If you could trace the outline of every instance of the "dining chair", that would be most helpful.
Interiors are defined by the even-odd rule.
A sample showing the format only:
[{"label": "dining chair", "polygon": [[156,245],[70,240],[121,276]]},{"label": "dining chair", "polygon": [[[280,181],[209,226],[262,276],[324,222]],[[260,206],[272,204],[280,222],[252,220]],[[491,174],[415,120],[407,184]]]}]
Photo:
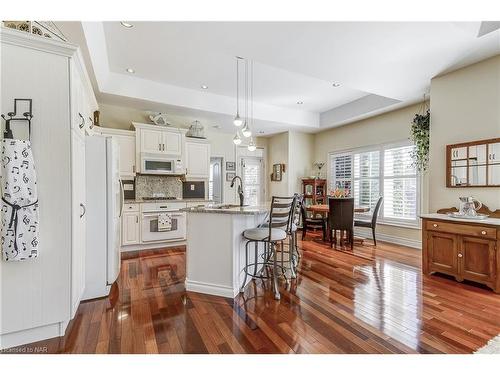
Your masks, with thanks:
[{"label": "dining chair", "polygon": [[323,236],[323,241],[326,241],[326,232],[327,234],[326,225],[326,219],[322,217],[321,218],[307,217],[307,213],[304,201],[300,207],[302,219],[302,240],[304,240],[306,236],[308,230],[313,229],[317,229],[321,228]]},{"label": "dining chair", "polygon": [[[285,275],[286,269],[283,263],[283,254],[281,254],[281,265],[277,264],[278,243],[280,244],[280,248],[283,252],[284,245],[283,241],[287,238],[288,233],[290,232],[291,220],[295,207],[297,197],[280,197],[272,196],[268,225],[265,227],[261,227],[245,230],[242,235],[247,241],[245,247],[245,265],[244,270],[245,276],[240,291],[242,293],[246,284],[247,276],[254,278],[269,279],[268,272],[265,276],[262,271],[268,267],[272,267],[272,274],[274,298],[280,300],[280,295],[278,285],[278,278]],[[252,242],[255,246],[255,253],[253,263],[249,263],[249,246]],[[264,253],[261,262],[258,250],[258,243],[264,243]]]},{"label": "dining chair", "polygon": [[354,222],[354,226],[369,228],[371,227],[374,244],[376,247],[376,231],[375,231],[377,223],[379,211],[382,203],[383,201],[383,197],[379,197],[379,198],[373,211],[372,217],[370,221],[359,220],[355,220]]},{"label": "dining chair", "polygon": [[332,248],[335,241],[336,243],[336,231],[338,230],[342,233],[343,231],[347,232],[346,238],[348,237],[352,251],[353,247],[353,243],[354,237],[353,233],[354,219],[354,198],[333,198],[329,197],[328,200],[329,207],[328,222],[328,227],[330,238],[330,244]]}]

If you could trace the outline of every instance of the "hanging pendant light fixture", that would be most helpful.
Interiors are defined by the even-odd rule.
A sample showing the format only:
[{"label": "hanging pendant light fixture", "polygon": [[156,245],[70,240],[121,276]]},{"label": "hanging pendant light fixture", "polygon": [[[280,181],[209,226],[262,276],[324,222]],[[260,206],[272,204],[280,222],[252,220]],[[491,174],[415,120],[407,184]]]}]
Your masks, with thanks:
[{"label": "hanging pendant light fixture", "polygon": [[248,79],[248,60],[245,59],[245,121],[243,126],[242,131],[243,136],[247,138],[251,136],[250,123],[250,119],[248,113],[249,90]]},{"label": "hanging pendant light fixture", "polygon": [[236,57],[236,92],[237,110],[236,115],[233,121],[234,126],[240,127],[243,123],[243,119],[241,119],[239,112],[239,63],[240,57]]},{"label": "hanging pendant light fixture", "polygon": [[242,141],[240,137],[238,132],[237,131],[233,139],[233,143],[236,145],[240,145]]},{"label": "hanging pendant light fixture", "polygon": [[252,152],[256,150],[256,146],[254,142],[253,137],[250,140],[250,142],[248,146],[248,150]]}]

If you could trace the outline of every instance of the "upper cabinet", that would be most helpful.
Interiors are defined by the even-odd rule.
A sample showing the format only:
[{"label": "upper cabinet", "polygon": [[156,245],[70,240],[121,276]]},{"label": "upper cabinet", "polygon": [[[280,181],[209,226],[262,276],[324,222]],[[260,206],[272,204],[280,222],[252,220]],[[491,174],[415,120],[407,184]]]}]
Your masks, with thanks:
[{"label": "upper cabinet", "polygon": [[189,178],[209,178],[210,162],[210,145],[207,141],[194,139],[186,138],[185,149],[186,150],[185,155],[186,177]]},{"label": "upper cabinet", "polygon": [[164,155],[181,156],[182,154],[182,142],[185,132],[184,130],[175,128],[165,128],[154,125],[133,123],[137,133],[138,150],[140,153],[144,153]]},{"label": "upper cabinet", "polygon": [[489,187],[500,186],[500,138],[457,144],[447,145],[447,187]]},{"label": "upper cabinet", "polygon": [[99,127],[94,127],[95,132],[100,134],[112,136],[117,141],[119,148],[119,160],[120,178],[125,180],[129,179],[133,179],[136,174],[136,161],[135,157],[136,147],[136,135],[134,131]]}]

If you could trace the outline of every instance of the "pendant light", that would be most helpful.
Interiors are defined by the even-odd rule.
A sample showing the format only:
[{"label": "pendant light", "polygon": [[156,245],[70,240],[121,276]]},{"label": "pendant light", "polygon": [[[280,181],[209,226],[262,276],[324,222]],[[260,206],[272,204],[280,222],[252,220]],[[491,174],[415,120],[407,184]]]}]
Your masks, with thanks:
[{"label": "pendant light", "polygon": [[248,60],[245,59],[245,122],[242,131],[243,136],[247,138],[251,136],[252,134],[250,128],[250,118],[248,115],[249,88],[248,81]]},{"label": "pendant light", "polygon": [[233,143],[236,145],[240,145],[242,141],[240,137],[238,132],[237,131],[233,139]]},{"label": "pendant light", "polygon": [[235,117],[233,121],[233,124],[238,127],[240,127],[243,123],[243,119],[240,118],[239,111],[239,63],[240,57],[236,57],[236,88],[237,112]]},{"label": "pendant light", "polygon": [[256,146],[254,142],[253,137],[250,140],[250,142],[248,146],[248,150],[252,152],[256,150]]}]

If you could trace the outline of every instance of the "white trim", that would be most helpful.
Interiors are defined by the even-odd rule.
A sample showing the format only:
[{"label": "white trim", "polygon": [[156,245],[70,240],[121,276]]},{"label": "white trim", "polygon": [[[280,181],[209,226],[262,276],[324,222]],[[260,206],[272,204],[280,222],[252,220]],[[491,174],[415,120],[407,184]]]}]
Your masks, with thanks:
[{"label": "white trim", "polygon": [[[419,250],[422,248],[422,244],[421,240],[414,240],[402,237],[389,235],[377,232],[376,235],[377,240],[378,240],[395,244],[414,248]],[[360,237],[364,238],[368,240],[368,242],[372,241],[372,236],[371,229],[359,228],[354,228],[354,235]]]},{"label": "white trim", "polygon": [[121,246],[121,252],[123,253],[133,251],[148,250],[152,249],[167,248],[183,246],[185,246],[187,241],[183,240],[182,241],[168,242],[157,242],[149,244],[141,244]]},{"label": "white trim", "polygon": [[69,322],[69,321],[66,322],[60,322],[38,327],[7,333],[0,335],[0,350],[26,344],[57,337],[65,336],[65,332]]},{"label": "white trim", "polygon": [[187,279],[185,281],[186,290],[189,291],[201,293],[205,294],[214,295],[220,296],[228,298],[233,298],[237,295],[239,291],[238,289],[234,290],[233,288],[226,286],[217,284],[205,283]]}]

